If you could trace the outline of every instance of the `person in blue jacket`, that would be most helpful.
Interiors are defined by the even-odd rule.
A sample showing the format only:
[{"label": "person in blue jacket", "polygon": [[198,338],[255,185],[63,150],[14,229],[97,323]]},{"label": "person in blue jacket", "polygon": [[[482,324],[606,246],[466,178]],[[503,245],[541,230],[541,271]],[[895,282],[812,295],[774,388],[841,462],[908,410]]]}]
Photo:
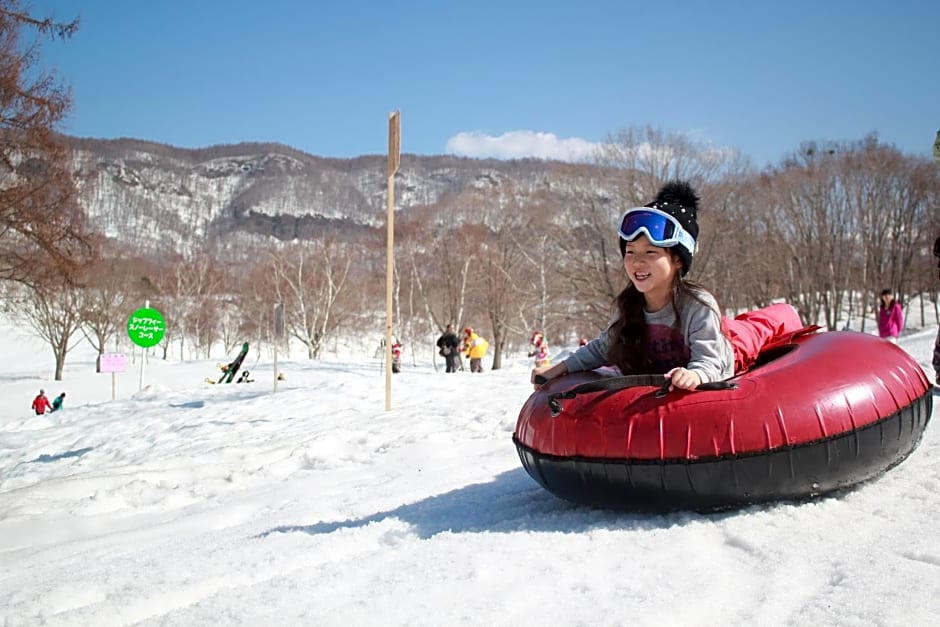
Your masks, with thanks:
[{"label": "person in blue jacket", "polygon": [[63,392],[52,401],[52,405],[51,412],[59,411],[62,408],[66,394]]}]

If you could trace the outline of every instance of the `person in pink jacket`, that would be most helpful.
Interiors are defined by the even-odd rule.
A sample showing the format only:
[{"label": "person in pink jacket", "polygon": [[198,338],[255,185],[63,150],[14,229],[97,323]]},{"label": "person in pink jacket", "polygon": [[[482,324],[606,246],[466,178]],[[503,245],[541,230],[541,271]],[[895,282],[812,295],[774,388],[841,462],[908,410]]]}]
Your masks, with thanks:
[{"label": "person in pink jacket", "polygon": [[901,303],[896,300],[890,290],[886,289],[881,292],[880,299],[880,304],[878,312],[878,326],[879,336],[893,343],[896,343],[903,327],[903,313]]}]

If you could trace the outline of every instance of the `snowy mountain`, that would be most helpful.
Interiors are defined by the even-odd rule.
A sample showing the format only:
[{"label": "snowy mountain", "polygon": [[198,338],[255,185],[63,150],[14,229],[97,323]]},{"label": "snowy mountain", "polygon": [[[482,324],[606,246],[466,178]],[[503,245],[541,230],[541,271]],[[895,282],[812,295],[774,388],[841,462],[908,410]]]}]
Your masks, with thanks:
[{"label": "snowy mountain", "polygon": [[[185,149],[131,139],[104,140],[81,138],[66,138],[73,150],[74,174],[82,203],[95,227],[110,237],[156,254],[219,246],[233,237],[288,240],[305,239],[322,230],[375,228],[383,224],[386,201],[386,156],[376,155],[347,159],[317,157],[283,145],[251,143]],[[564,204],[596,191],[596,168],[530,159],[510,161],[470,159],[447,156],[403,155],[396,183],[396,210],[402,211],[421,206],[458,202],[462,195],[509,188],[523,197],[541,194]]]}]

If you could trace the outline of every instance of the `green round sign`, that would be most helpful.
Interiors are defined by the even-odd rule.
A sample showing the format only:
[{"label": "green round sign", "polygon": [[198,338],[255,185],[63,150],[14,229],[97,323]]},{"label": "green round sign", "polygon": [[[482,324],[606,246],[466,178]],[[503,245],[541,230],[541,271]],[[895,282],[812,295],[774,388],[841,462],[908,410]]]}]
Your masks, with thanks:
[{"label": "green round sign", "polygon": [[165,334],[165,323],[162,314],[154,308],[142,308],[137,310],[129,317],[127,327],[129,337],[134,344],[146,348],[155,346],[161,341]]}]

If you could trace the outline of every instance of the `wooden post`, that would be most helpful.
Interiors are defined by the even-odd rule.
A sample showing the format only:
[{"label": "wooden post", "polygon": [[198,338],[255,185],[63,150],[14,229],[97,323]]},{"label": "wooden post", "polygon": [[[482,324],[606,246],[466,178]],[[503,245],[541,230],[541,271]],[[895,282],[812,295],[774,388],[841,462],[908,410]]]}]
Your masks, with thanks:
[{"label": "wooden post", "polygon": [[[141,391],[143,386],[144,376],[145,348],[141,345],[141,361],[140,365],[139,386],[139,391]],[[150,308],[150,303],[148,298],[145,302],[145,308]]]},{"label": "wooden post", "polygon": [[385,396],[385,410],[389,411],[391,407],[391,378],[392,370],[391,365],[392,357],[391,353],[393,322],[394,239],[394,178],[399,168],[400,162],[400,110],[389,114],[388,158],[387,181],[387,249],[386,276],[386,322],[385,345],[385,373],[386,377]]},{"label": "wooden post", "polygon": [[283,305],[277,302],[274,306],[274,343],[273,366],[274,374],[273,391],[277,392],[279,372],[278,371],[278,345],[284,334],[284,328]]}]

